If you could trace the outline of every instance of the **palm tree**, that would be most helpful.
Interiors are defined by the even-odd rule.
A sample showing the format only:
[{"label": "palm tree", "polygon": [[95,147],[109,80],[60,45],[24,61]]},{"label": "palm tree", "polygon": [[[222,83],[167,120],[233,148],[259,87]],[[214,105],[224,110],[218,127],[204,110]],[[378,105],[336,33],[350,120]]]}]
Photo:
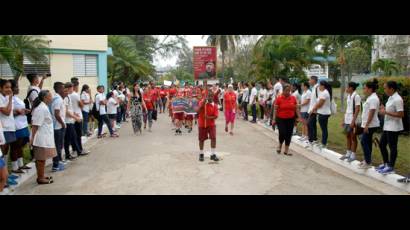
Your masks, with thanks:
[{"label": "palm tree", "polygon": [[108,60],[108,69],[109,75],[113,81],[120,75],[125,81],[128,77],[132,77],[134,81],[138,80],[141,77],[150,75],[154,72],[154,68],[146,57],[141,56],[141,53],[137,49],[134,42],[131,38],[127,36],[117,35],[109,35],[108,40],[108,44],[113,50],[113,56],[110,56]]},{"label": "palm tree", "polygon": [[374,62],[372,67],[375,72],[379,71],[381,70],[384,74],[386,76],[390,76],[394,73],[393,72],[397,73],[399,72],[401,67],[400,64],[395,62],[395,61],[388,59],[379,59],[375,62]]},{"label": "palm tree", "polygon": [[322,45],[323,50],[326,55],[333,51],[336,54],[341,73],[341,111],[344,111],[344,96],[346,84],[345,67],[346,63],[345,50],[350,43],[354,41],[360,41],[368,44],[372,44],[372,35],[318,35],[320,36],[315,35],[310,37],[309,42],[312,46],[312,47],[316,47],[318,45]]},{"label": "palm tree", "polygon": [[49,49],[47,40],[45,40],[43,36],[35,35],[0,35],[0,61],[7,62],[12,70],[15,80],[18,80],[23,73],[24,75],[24,68],[23,61],[25,57],[32,62],[37,63],[43,63],[47,60],[45,55],[48,53]]},{"label": "palm tree", "polygon": [[222,74],[222,78],[224,78],[225,58],[225,53],[229,50],[233,52],[234,54],[237,41],[239,41],[240,37],[240,35],[209,35],[206,41],[208,45],[219,47],[220,50],[222,55],[222,69],[221,67]]}]

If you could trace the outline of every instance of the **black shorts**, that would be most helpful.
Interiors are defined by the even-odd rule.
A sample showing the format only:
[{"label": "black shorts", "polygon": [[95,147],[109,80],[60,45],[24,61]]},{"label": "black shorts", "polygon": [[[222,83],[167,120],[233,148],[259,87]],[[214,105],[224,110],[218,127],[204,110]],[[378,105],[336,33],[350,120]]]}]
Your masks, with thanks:
[{"label": "black shorts", "polygon": [[108,114],[108,118],[111,119],[116,119],[117,118],[117,114]]}]

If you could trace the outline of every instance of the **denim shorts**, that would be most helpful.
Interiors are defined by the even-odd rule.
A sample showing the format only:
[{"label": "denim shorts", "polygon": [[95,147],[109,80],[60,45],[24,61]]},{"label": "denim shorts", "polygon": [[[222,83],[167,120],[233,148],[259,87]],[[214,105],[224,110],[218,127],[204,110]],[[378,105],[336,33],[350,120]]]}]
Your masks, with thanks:
[{"label": "denim shorts", "polygon": [[5,166],[5,162],[3,157],[0,157],[0,169],[4,168]]},{"label": "denim shorts", "polygon": [[8,144],[9,144],[15,141],[16,141],[16,136],[15,132],[11,131],[5,131],[4,134],[5,140],[7,145]]},{"label": "denim shorts", "polygon": [[301,116],[304,120],[307,120],[309,116],[309,113],[305,112],[303,112],[302,111]]}]

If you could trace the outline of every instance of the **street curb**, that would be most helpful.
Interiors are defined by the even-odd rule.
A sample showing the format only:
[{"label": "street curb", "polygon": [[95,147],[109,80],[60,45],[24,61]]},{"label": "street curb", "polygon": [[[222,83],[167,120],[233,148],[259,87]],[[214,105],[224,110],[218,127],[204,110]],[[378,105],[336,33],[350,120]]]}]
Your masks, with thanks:
[{"label": "street curb", "polygon": [[[342,166],[349,169],[354,172],[358,174],[366,176],[377,180],[393,186],[399,189],[410,193],[410,184],[406,184],[397,182],[398,179],[403,178],[403,176],[397,174],[393,174],[383,175],[377,172],[374,167],[367,169],[358,169],[360,162],[356,160],[350,163],[339,159],[343,155],[339,153],[332,150],[326,149],[320,149],[316,146],[305,148],[306,144],[298,140],[301,136],[294,135],[292,138],[292,142],[303,148],[320,156],[332,162]],[[272,128],[271,126],[267,127],[262,123],[258,121],[258,125],[259,125],[271,131],[276,135],[278,135],[278,131],[273,132]]]},{"label": "street curb", "polygon": [[[36,171],[35,164],[34,162],[31,162],[26,165],[32,169],[28,170],[23,170],[27,172],[18,176],[20,177],[15,180],[19,183],[18,184],[14,186],[10,186],[9,188],[5,188],[2,193],[0,191],[0,195],[13,195],[16,189],[18,188],[32,177],[36,175]],[[98,130],[96,129],[95,128],[93,135],[92,135],[88,138],[84,136],[82,138],[82,144],[85,145],[88,141],[96,138]],[[50,166],[52,163],[52,159],[48,159],[46,162],[46,167]],[[108,130],[105,124],[103,127],[103,133],[108,131]],[[69,161],[67,165],[72,164]],[[15,175],[17,174],[12,174]]]}]

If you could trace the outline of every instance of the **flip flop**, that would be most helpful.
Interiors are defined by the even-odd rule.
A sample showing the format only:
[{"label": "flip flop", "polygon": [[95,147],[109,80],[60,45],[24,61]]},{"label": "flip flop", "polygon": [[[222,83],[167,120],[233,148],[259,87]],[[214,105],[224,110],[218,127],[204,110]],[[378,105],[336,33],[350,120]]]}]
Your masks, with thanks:
[{"label": "flip flop", "polygon": [[284,152],[284,155],[290,156],[294,155],[292,153],[288,153]]}]

